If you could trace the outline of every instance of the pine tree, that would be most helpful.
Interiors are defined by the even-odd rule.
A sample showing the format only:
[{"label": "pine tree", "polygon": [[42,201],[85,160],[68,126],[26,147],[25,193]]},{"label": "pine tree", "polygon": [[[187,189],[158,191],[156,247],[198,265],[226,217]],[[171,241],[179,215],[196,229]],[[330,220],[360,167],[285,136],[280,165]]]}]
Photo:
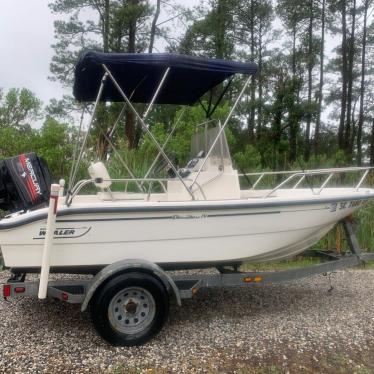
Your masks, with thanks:
[{"label": "pine tree", "polygon": [[[248,106],[249,110],[248,121],[248,134],[250,139],[253,139],[256,131],[257,137],[261,132],[262,123],[263,101],[264,79],[263,69],[264,61],[263,56],[269,43],[274,39],[274,37],[271,23],[274,18],[274,14],[272,4],[269,0],[243,0],[238,3],[235,12],[235,22],[236,28],[234,36],[234,40],[239,47],[237,49],[250,59],[258,64],[259,69],[257,75],[253,76],[249,89],[250,93],[249,95],[250,101]],[[256,101],[256,91],[259,93]],[[256,113],[257,115],[257,125],[256,122]]]},{"label": "pine tree", "polygon": [[365,83],[366,75],[366,55],[367,33],[367,25],[368,11],[370,3],[370,0],[364,0],[364,7],[363,24],[362,39],[361,46],[362,44],[361,63],[361,72],[360,95],[360,102],[358,123],[357,134],[357,163],[359,167],[362,163],[362,136],[364,121],[364,113],[365,89],[366,81]]},{"label": "pine tree", "polygon": [[[55,33],[57,41],[53,47],[55,52],[51,65],[52,79],[58,80],[65,85],[71,85],[73,77],[74,66],[82,50],[91,49],[107,52],[136,52],[145,51],[149,42],[149,33],[152,16],[152,9],[147,0],[55,0],[49,6],[55,14],[70,15],[69,21],[59,20],[55,22]],[[125,116],[126,120],[125,131],[128,146],[133,149],[136,145],[135,136],[135,119],[133,114],[129,109]],[[96,122],[96,126],[100,126],[97,132],[98,139],[97,150],[100,158],[105,158],[107,148],[105,139],[102,133],[107,131],[109,124]],[[120,110],[118,105],[107,107],[101,107],[99,111],[113,110],[118,114]],[[92,15],[87,21],[82,14],[88,8]],[[103,119],[113,117],[109,115],[102,115]],[[154,44],[154,33],[152,42]]]}]

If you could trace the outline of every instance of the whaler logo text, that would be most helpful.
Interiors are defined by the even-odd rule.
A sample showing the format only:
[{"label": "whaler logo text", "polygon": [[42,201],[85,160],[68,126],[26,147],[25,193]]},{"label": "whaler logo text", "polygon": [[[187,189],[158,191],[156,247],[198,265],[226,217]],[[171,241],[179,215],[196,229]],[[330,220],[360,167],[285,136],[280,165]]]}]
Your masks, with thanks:
[{"label": "whaler logo text", "polygon": [[[82,227],[70,228],[62,227],[60,228],[56,228],[54,232],[54,238],[58,239],[61,238],[78,238],[83,236],[87,234],[91,229],[91,227]],[[46,234],[46,228],[40,228],[38,234],[34,239],[44,239]]]}]

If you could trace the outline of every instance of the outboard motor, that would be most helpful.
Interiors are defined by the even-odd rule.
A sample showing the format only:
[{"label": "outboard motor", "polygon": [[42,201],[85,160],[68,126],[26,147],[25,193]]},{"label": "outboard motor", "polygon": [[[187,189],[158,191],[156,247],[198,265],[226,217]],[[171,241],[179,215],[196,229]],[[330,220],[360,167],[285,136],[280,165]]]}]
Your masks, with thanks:
[{"label": "outboard motor", "polygon": [[36,209],[47,205],[49,200],[51,181],[51,175],[48,167],[44,160],[43,160],[34,153],[26,153],[18,156],[6,159],[0,162],[0,209],[11,212]]}]

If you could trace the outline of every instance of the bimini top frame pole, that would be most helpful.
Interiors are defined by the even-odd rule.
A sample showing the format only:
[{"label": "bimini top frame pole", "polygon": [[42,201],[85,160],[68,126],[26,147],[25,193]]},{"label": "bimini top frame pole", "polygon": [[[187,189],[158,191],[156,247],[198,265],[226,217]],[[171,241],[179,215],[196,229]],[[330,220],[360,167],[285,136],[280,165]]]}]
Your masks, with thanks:
[{"label": "bimini top frame pole", "polygon": [[[107,135],[102,131],[102,133],[106,140],[108,142],[115,154],[118,158],[129,174],[133,179],[136,179],[135,175],[132,172],[128,166],[119,153],[116,149],[111,141],[111,139],[117,126],[125,111],[127,104],[127,102],[125,102],[117,119],[111,131],[110,132],[109,136]],[[154,103],[154,99],[157,97],[159,90],[161,87],[163,81],[159,84],[159,88],[155,94],[153,100],[148,106],[144,114],[143,115],[143,120],[145,121],[149,114],[152,107]],[[143,192],[143,185],[138,182],[136,182],[136,184],[141,192]],[[131,100],[131,98],[135,91],[135,88],[134,90],[130,96],[129,95],[129,100]],[[160,155],[160,152],[157,157],[153,162],[157,161],[157,160]],[[148,174],[144,177],[147,178]],[[139,83],[140,84],[144,79]]]},{"label": "bimini top frame pole", "polygon": [[[71,178],[71,183],[69,180],[69,186],[73,186],[79,166],[81,160],[83,156],[84,149],[88,138],[89,133],[93,123],[95,113],[96,113],[98,105],[100,101],[108,74],[105,72],[103,75],[100,86],[94,106],[93,113],[92,113],[88,128],[82,143],[81,149]],[[69,201],[70,189],[67,192],[66,199],[66,203]]]},{"label": "bimini top frame pole", "polygon": [[[167,162],[175,174],[181,182],[193,200],[195,199],[193,194],[183,179],[178,172],[174,165],[164,151],[163,147],[159,143],[147,126],[144,121],[144,120],[138,113],[122,89],[105,64],[101,64],[109,77],[131,110],[135,115],[141,124],[144,130],[150,137],[155,144],[161,154]],[[143,117],[147,116],[150,109],[155,101],[170,70],[170,68],[167,68],[160,82],[152,99],[148,108]]]},{"label": "bimini top frame pole", "polygon": [[75,168],[75,164],[79,148],[79,144],[81,140],[82,129],[84,117],[86,109],[86,105],[84,105],[81,115],[79,127],[76,144],[75,145],[73,155],[73,159],[69,177],[69,180],[68,191],[71,191],[72,187],[73,187],[72,182],[72,178]]},{"label": "bimini top frame pole", "polygon": [[[177,120],[167,137],[163,145],[162,144],[162,149],[164,150],[171,137],[178,126],[181,119],[182,119],[183,115],[185,112],[186,107],[185,107],[180,114]],[[160,153],[159,151],[156,157],[153,161],[151,165],[147,171],[144,177],[145,180],[148,176],[149,176],[156,164],[158,160],[161,155],[161,151]]]},{"label": "bimini top frame pole", "polygon": [[[69,186],[73,186],[79,166],[87,140],[93,121],[95,113],[96,113],[98,104],[102,96],[104,87],[108,76],[116,87],[130,109],[134,113],[144,129],[149,135],[158,148],[159,152],[165,159],[173,170],[175,174],[180,180],[194,201],[194,197],[186,184],[181,177],[173,164],[167,156],[164,150],[155,138],[144,122],[148,116],[171,68],[167,68],[153,96],[151,101],[142,117],[137,112],[115,79],[108,68],[103,64],[104,71],[105,71],[103,76],[93,110],[88,128],[84,138],[78,158],[73,170],[71,180]],[[70,195],[70,187],[66,197],[66,203],[71,202]],[[123,106],[120,116],[125,108]],[[106,140],[110,142],[107,136],[105,136]],[[141,185],[137,182],[137,183],[141,189]],[[133,177],[132,173],[129,174]]]}]

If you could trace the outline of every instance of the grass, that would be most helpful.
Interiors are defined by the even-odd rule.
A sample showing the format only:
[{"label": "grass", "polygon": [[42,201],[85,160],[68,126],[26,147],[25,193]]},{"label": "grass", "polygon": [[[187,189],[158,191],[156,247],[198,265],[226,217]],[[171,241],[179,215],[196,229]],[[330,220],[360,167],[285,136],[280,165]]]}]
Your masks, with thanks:
[{"label": "grass", "polygon": [[260,263],[247,263],[242,265],[241,268],[242,271],[265,271],[286,270],[293,269],[315,265],[320,263],[322,261],[316,257],[308,257],[298,256],[291,259],[281,261]]},{"label": "grass", "polygon": [[[241,268],[242,271],[277,271],[288,270],[306,267],[316,265],[324,261],[317,257],[310,257],[298,256],[288,260],[264,263],[247,263],[242,265]],[[360,267],[360,270],[374,270],[374,261],[369,261]]]},{"label": "grass", "polygon": [[[357,236],[360,246],[364,251],[373,252],[374,250],[374,202],[372,201],[368,203],[356,213],[354,217],[358,225],[357,228]],[[344,232],[340,224],[332,230],[312,248],[321,249],[334,250],[339,246],[342,251],[346,251],[350,249],[349,248],[345,238]]]},{"label": "grass", "polygon": [[373,261],[369,261],[364,264],[362,268],[362,269],[367,270],[374,270],[374,259]]},{"label": "grass", "polygon": [[369,251],[374,251],[374,201],[369,202],[364,208],[358,211],[357,216],[359,224],[358,229],[358,237],[361,247]]}]

